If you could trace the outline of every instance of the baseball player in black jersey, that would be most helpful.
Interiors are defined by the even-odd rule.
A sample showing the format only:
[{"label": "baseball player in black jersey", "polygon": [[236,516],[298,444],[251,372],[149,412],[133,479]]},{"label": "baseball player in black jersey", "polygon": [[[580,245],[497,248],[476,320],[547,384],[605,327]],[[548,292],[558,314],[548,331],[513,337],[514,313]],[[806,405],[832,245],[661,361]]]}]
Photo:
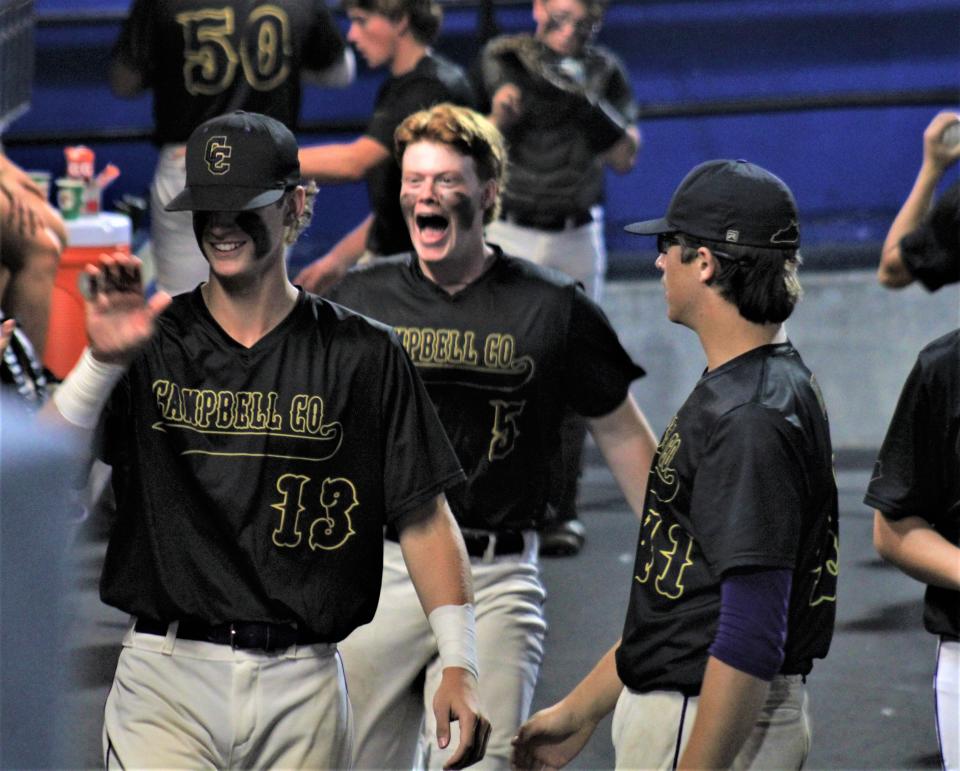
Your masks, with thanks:
[{"label": "baseball player in black jersey", "polygon": [[924,627],[939,638],[935,679],[937,732],[943,769],[960,769],[960,328],[932,342],[922,350],[904,386],[881,449],[864,501],[874,509],[874,543],[880,554],[914,578],[926,583]]},{"label": "baseball player in black jersey", "polygon": [[351,23],[348,36],[371,68],[389,68],[389,76],[378,89],[372,117],[364,134],[352,142],[308,147],[301,150],[301,163],[304,175],[326,184],[366,180],[372,212],[327,253],[304,268],[293,280],[310,291],[321,292],[333,285],[363,256],[383,256],[410,250],[411,243],[399,204],[400,171],[392,155],[394,130],[411,113],[442,102],[470,105],[475,101],[472,89],[462,69],[429,48],[441,29],[442,9],[437,0],[346,0],[344,6]]},{"label": "baseball player in black jersey", "polygon": [[838,552],[837,499],[827,415],[815,380],[781,327],[800,295],[797,210],[791,193],[779,178],[745,161],[707,161],[691,171],[678,188],[664,218],[627,227],[631,232],[659,235],[657,265],[663,274],[668,317],[698,333],[708,365],[696,387],[663,433],[650,472],[628,610],[622,639],[569,695],[525,724],[515,738],[518,767],[563,766],[581,750],[600,718],[615,707],[613,730],[617,768],[800,768],[807,753],[810,739],[803,682],[815,659],[826,655],[834,624]]},{"label": "baseball player in black jersey", "polygon": [[189,291],[206,279],[207,265],[195,242],[189,213],[165,210],[166,205],[184,188],[184,144],[193,130],[205,120],[239,109],[270,115],[293,129],[300,115],[301,79],[327,86],[345,86],[352,81],[355,69],[353,53],[346,46],[324,0],[134,0],[113,51],[110,74],[111,89],[119,96],[132,97],[152,88],[155,136],[160,152],[151,190],[151,242],[159,289],[174,294]]},{"label": "baseball player in black jersey", "polygon": [[107,767],[348,768],[351,754],[351,712],[335,643],[372,617],[378,601],[384,525],[393,527],[444,658],[442,681],[434,698],[440,746],[448,744],[449,720],[460,720],[460,740],[448,765],[462,767],[482,756],[489,725],[478,711],[472,595],[464,545],[442,491],[464,478],[415,370],[391,330],[294,287],[285,275],[284,250],[306,210],[294,136],[282,124],[266,116],[237,112],[201,124],[187,143],[187,188],[169,205],[192,211],[197,239],[210,265],[208,282],[172,301],[160,294],[144,305],[134,259],[108,256],[88,272],[94,290],[87,312],[90,347],[51,401],[51,414],[80,431],[93,429],[105,400],[102,456],[113,465],[118,514],[108,547],[101,584],[103,600],[133,615],[105,711],[104,748]]},{"label": "baseball player in black jersey", "polygon": [[[545,627],[542,609],[544,592],[539,576],[536,527],[545,515],[550,451],[558,439],[562,415],[568,406],[588,417],[592,433],[630,503],[639,511],[655,439],[627,390],[631,381],[643,374],[623,349],[602,311],[573,280],[560,273],[508,255],[484,240],[483,227],[496,213],[504,163],[503,139],[490,122],[468,108],[441,105],[408,117],[397,130],[397,155],[402,167],[401,203],[416,252],[373,262],[349,273],[332,293],[335,300],[394,326],[421,375],[468,478],[447,493],[470,553],[475,592],[481,695],[493,726],[484,768],[508,768],[511,736],[528,713],[543,654]],[[417,599],[389,528],[382,599],[374,622],[355,631],[341,646],[357,722],[356,766],[364,768],[411,768],[419,727],[437,670],[435,645],[425,624],[411,613]],[[427,709],[427,728],[418,764],[439,768],[447,755],[430,738],[430,713]],[[426,695],[418,679],[425,670]]]}]

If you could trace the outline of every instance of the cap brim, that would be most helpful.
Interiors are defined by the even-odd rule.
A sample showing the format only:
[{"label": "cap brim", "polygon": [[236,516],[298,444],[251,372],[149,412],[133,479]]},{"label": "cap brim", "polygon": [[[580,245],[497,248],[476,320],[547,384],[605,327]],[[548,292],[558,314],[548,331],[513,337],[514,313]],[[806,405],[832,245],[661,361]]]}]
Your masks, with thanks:
[{"label": "cap brim", "polygon": [[241,211],[258,208],[275,202],[283,196],[285,189],[272,189],[268,190],[218,186],[194,186],[185,189],[164,207],[166,211]]},{"label": "cap brim", "polygon": [[644,235],[656,235],[664,233],[674,232],[678,229],[673,226],[663,217],[658,219],[643,221],[632,223],[624,227],[625,231],[635,234]]}]

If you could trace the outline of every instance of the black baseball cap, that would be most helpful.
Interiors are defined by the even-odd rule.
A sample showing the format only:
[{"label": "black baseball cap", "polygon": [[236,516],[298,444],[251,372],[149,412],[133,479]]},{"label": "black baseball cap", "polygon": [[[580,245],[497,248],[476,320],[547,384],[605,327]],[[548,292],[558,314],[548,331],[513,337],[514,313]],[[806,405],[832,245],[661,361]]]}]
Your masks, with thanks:
[{"label": "black baseball cap", "polygon": [[665,216],[658,219],[633,223],[624,227],[627,232],[645,235],[679,232],[712,241],[764,248],[797,249],[800,239],[797,206],[791,191],[781,179],[761,167],[743,160],[718,159],[700,164],[689,172],[674,193]]},{"label": "black baseball cap", "polygon": [[283,123],[262,114],[236,111],[209,120],[197,127],[189,137],[186,147],[186,187],[165,208],[169,211],[193,210],[202,211],[239,211],[262,207],[280,199],[286,189],[301,182],[297,140]]}]

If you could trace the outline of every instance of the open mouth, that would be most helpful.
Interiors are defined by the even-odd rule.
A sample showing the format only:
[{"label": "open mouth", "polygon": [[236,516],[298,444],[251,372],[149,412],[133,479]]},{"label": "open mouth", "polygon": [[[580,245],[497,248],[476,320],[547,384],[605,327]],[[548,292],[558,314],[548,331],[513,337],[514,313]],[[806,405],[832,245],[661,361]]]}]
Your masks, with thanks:
[{"label": "open mouth", "polygon": [[447,218],[440,214],[417,214],[417,228],[423,233],[428,235],[432,233],[439,236],[445,233],[450,222]]},{"label": "open mouth", "polygon": [[416,221],[417,227],[423,237],[430,239],[437,239],[442,237],[447,231],[449,224],[448,218],[438,214],[432,214],[428,215],[416,215]]}]

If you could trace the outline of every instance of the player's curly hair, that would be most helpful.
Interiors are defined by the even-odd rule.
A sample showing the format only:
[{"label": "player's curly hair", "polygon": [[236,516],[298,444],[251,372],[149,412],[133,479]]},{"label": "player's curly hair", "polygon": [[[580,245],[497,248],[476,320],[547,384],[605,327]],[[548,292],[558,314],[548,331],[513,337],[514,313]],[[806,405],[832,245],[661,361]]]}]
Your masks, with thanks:
[{"label": "player's curly hair", "polygon": [[710,249],[717,261],[718,269],[708,283],[716,287],[722,297],[736,306],[743,317],[754,323],[781,323],[791,315],[803,294],[797,271],[802,262],[799,250],[762,248],[724,243],[678,234],[677,239],[681,246],[681,262],[688,263],[696,258],[699,245]]},{"label": "player's curly hair", "polygon": [[342,7],[345,12],[353,9],[357,9],[384,16],[393,21],[398,21],[404,16],[408,16],[411,33],[420,44],[429,45],[434,41],[439,33],[443,17],[442,6],[435,0],[343,0]]},{"label": "player's curly hair", "polygon": [[484,211],[484,224],[489,224],[498,217],[500,206],[500,192],[505,184],[506,164],[506,151],[503,137],[499,130],[486,118],[472,109],[447,103],[443,103],[410,115],[396,129],[394,137],[396,160],[402,165],[403,155],[408,145],[420,141],[434,142],[451,146],[464,155],[473,158],[478,177],[481,182],[492,180],[497,182],[498,192],[494,202]]}]

